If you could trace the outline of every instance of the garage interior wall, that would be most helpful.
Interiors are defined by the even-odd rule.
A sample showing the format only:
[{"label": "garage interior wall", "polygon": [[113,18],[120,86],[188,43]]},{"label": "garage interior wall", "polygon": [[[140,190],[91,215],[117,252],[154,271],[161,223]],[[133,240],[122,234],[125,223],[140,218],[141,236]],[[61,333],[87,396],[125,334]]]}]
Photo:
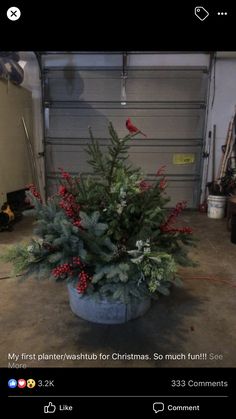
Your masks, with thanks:
[{"label": "garage interior wall", "polygon": [[26,137],[22,121],[23,117],[30,136],[32,132],[32,103],[31,92],[20,86],[16,86],[3,80],[0,80],[0,204],[6,201],[7,193],[16,191],[24,188],[27,184],[32,183],[31,166],[29,157]]},{"label": "garage interior wall", "polygon": [[[225,144],[229,123],[236,110],[236,52],[229,52],[217,52],[213,58],[212,65],[208,105],[208,113],[205,142],[207,151],[208,149],[207,145],[209,141],[208,134],[210,130],[212,133],[214,124],[216,128],[216,139],[215,143],[216,147],[215,154],[215,175],[217,176],[218,171],[222,154],[221,147]],[[207,180],[212,181],[212,146],[210,152],[208,175],[208,179],[206,180],[206,165],[205,165],[202,178],[203,182],[202,187],[203,192]]]},{"label": "garage interior wall", "polygon": [[44,149],[43,138],[43,128],[42,105],[42,98],[41,77],[39,65],[38,61],[34,52],[26,51],[24,52],[20,52],[20,57],[24,65],[24,80],[21,86],[32,92],[32,107],[33,111],[32,126],[32,132],[31,139],[33,144],[35,161],[37,173],[37,185],[43,198],[45,191],[44,166],[44,159],[42,154]]},{"label": "garage interior wall", "polygon": [[[227,131],[228,124],[234,110],[236,93],[236,54],[224,53],[217,53],[214,63],[211,67],[210,79],[209,99],[207,105],[205,127],[203,138],[200,147],[205,148],[208,138],[208,132],[216,123],[216,168],[218,166],[221,155],[221,146],[224,144]],[[147,70],[159,69],[158,67],[174,68],[201,67],[209,68],[210,60],[209,54],[184,53],[141,53],[128,54],[128,66],[135,68],[143,68]],[[70,54],[66,55],[54,53],[43,57],[44,66],[52,68],[67,67],[67,71],[64,76],[69,76],[69,68],[81,67],[85,71],[86,67],[90,67],[108,69],[115,67],[119,69],[119,79],[122,66],[122,54],[82,53]],[[37,59],[31,51],[22,53],[27,64],[25,68],[25,85],[33,92],[34,124],[34,140],[36,154],[42,152],[43,130],[43,126],[41,110],[41,89]],[[38,175],[42,192],[45,186],[44,173],[44,166],[43,157],[38,157]],[[203,176],[202,188],[198,185],[199,189],[198,200],[200,197],[200,191],[204,189],[204,169],[202,177],[203,162],[197,166],[199,183]],[[94,127],[94,133],[99,130],[99,126],[95,122]],[[46,123],[51,110],[46,109]],[[46,140],[45,146],[49,151],[51,146]],[[50,177],[47,169],[46,174],[49,178],[46,183],[50,184]],[[48,155],[49,161],[53,157],[50,150]],[[139,120],[134,116],[134,122],[138,124]],[[147,146],[149,145],[140,138],[138,139]],[[51,161],[55,167],[58,162]],[[209,180],[211,171],[209,167]],[[72,89],[72,84],[67,86]],[[59,107],[54,111],[59,112]],[[187,186],[186,181],[183,187]],[[70,115],[72,110],[68,110]],[[77,165],[75,170],[79,170]],[[143,119],[144,118],[140,118],[140,123]],[[63,168],[67,169],[66,164]],[[144,129],[143,125],[139,127]],[[82,54],[83,60],[80,59]],[[170,144],[169,149],[173,146]],[[145,128],[149,128],[146,124]]]}]

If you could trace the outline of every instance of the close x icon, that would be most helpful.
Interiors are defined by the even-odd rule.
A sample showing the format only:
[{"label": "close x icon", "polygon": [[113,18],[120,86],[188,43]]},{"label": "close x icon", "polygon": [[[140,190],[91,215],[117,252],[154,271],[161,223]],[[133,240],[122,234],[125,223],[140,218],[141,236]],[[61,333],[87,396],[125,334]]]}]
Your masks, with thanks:
[{"label": "close x icon", "polygon": [[10,7],[7,11],[7,16],[9,20],[14,21],[18,20],[21,16],[21,12],[19,8],[17,7]]}]

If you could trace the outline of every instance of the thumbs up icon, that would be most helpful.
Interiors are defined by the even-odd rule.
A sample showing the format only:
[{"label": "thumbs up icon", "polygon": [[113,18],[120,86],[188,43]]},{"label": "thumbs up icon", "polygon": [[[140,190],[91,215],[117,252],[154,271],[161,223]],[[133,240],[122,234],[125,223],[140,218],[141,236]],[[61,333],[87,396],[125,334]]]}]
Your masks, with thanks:
[{"label": "thumbs up icon", "polygon": [[44,407],[44,413],[55,413],[56,409],[56,407],[57,406],[53,405],[50,401],[49,404],[45,406]]}]

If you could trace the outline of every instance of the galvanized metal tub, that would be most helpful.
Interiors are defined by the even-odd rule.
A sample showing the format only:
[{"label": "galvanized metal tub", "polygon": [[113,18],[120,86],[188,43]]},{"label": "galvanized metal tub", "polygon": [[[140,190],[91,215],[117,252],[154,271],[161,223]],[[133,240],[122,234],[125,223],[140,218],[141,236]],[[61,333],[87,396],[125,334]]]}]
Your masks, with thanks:
[{"label": "galvanized metal tub", "polygon": [[73,313],[79,317],[85,320],[96,323],[107,324],[118,324],[125,323],[130,320],[139,317],[143,315],[147,312],[151,305],[151,299],[147,298],[141,299],[142,300],[135,299],[131,302],[127,304],[117,301],[113,301],[104,299],[96,299],[90,296],[83,295],[79,294],[72,282],[67,284],[68,289],[70,306]]}]

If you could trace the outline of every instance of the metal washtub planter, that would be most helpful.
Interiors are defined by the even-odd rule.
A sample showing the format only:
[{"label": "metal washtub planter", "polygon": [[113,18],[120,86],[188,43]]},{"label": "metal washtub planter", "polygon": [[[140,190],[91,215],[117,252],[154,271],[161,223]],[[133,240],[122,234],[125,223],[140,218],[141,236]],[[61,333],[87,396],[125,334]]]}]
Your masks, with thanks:
[{"label": "metal washtub planter", "polygon": [[148,311],[151,305],[151,299],[147,298],[140,300],[135,299],[131,302],[127,304],[117,301],[112,301],[104,299],[96,299],[92,297],[79,294],[72,282],[67,284],[68,289],[70,306],[73,313],[79,317],[85,320],[96,323],[107,324],[120,324],[125,323],[132,319],[134,319],[143,315]]}]

